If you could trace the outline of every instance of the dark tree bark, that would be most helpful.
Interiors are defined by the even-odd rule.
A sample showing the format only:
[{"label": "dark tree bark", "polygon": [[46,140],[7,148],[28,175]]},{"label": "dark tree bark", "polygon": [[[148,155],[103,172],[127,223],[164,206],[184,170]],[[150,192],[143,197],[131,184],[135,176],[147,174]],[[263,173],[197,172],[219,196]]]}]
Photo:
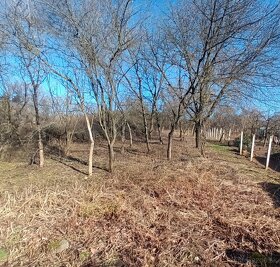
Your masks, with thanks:
[{"label": "dark tree bark", "polygon": [[201,148],[202,140],[202,125],[200,121],[199,121],[195,123],[195,136],[196,148],[200,148],[199,149]]},{"label": "dark tree bark", "polygon": [[167,159],[170,160],[171,160],[172,156],[172,148],[173,138],[175,127],[174,123],[173,125],[172,123],[171,128],[168,135],[168,140],[167,155]]}]

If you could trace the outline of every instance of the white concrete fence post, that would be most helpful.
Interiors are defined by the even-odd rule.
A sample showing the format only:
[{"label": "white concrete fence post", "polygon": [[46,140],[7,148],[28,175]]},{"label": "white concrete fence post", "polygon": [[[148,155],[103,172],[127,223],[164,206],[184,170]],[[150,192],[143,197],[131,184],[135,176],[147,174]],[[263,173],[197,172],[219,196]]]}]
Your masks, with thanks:
[{"label": "white concrete fence post", "polygon": [[243,131],[241,131],[240,142],[240,155],[244,154],[243,153]]},{"label": "white concrete fence post", "polygon": [[267,154],[266,167],[265,169],[267,170],[269,168],[269,164],[271,152],[273,137],[274,136],[270,136],[268,150]]},{"label": "white concrete fence post", "polygon": [[253,134],[252,141],[251,150],[250,161],[253,161],[254,153],[255,139],[255,134]]}]

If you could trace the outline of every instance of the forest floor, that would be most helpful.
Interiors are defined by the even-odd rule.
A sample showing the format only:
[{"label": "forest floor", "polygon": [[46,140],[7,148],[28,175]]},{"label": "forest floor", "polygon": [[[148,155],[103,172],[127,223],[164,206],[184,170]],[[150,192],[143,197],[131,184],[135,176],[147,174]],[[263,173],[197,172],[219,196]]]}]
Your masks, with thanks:
[{"label": "forest floor", "polygon": [[207,144],[207,158],[202,158],[194,147],[192,138],[188,137],[186,141],[174,140],[173,160],[169,161],[165,159],[167,145],[152,144],[152,151],[148,156],[145,152],[145,143],[136,143],[122,155],[117,150],[114,175],[106,171],[107,151],[105,143],[96,144],[94,159],[94,174],[90,178],[86,176],[87,144],[76,145],[67,159],[53,155],[47,157],[46,165],[43,169],[18,162],[0,163],[0,266],[78,266],[82,267],[99,266],[221,266],[280,266],[280,173],[272,170],[265,171],[262,164],[257,161],[251,162],[246,158],[241,156],[232,148],[217,144]]}]

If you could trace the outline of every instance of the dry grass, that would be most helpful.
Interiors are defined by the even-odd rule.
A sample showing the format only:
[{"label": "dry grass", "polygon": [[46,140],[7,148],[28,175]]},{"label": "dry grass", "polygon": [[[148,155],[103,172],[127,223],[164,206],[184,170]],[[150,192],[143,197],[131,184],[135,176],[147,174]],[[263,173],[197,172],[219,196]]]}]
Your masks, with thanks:
[{"label": "dry grass", "polygon": [[[237,156],[227,148],[209,147],[208,159],[200,158],[188,139],[188,143],[175,142],[174,160],[170,162],[165,161],[164,147],[155,144],[151,155],[145,155],[145,147],[142,143],[135,145],[134,149],[128,150],[124,156],[117,154],[116,171],[112,176],[103,170],[106,157],[105,149],[99,145],[95,157],[95,175],[88,179],[82,172],[86,172],[87,167],[75,161],[58,161],[49,159],[43,171],[35,167],[12,163],[0,163],[0,265],[5,266],[174,266],[270,266],[277,266],[280,250],[280,218],[277,194],[273,195],[264,181],[277,185],[278,174],[271,171],[267,173],[256,164],[251,164],[245,159]],[[85,146],[76,146],[73,156],[82,160],[86,160]]]}]

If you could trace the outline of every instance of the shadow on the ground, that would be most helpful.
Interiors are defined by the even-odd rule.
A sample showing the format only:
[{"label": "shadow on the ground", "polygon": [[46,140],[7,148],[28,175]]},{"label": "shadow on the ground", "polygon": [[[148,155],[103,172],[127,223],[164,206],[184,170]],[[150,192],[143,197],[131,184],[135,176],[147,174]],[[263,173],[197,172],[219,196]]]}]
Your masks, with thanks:
[{"label": "shadow on the ground", "polygon": [[[79,163],[83,165],[88,166],[88,162],[85,161],[79,158],[71,156],[67,156],[66,159],[71,161]],[[104,171],[108,171],[108,169],[106,167],[100,166],[96,164],[93,164],[93,168],[99,169]]]},{"label": "shadow on the ground", "polygon": [[228,259],[235,262],[238,266],[250,264],[250,266],[263,267],[271,267],[280,266],[280,253],[275,251],[272,252],[268,254],[262,253],[260,253],[256,251],[250,251],[234,249],[227,249],[226,251],[226,255]]},{"label": "shadow on the ground", "polygon": [[[88,166],[88,163],[85,161],[81,159],[71,156],[67,156],[63,157],[52,157],[52,159],[76,171],[85,175],[89,175],[86,172],[82,171],[75,167],[67,163],[68,162],[76,162],[83,165]],[[94,168],[109,172],[107,171],[109,170],[105,167],[99,166],[95,164],[94,166],[93,164],[93,168]]]},{"label": "shadow on the ground", "polygon": [[269,182],[262,182],[260,184],[264,191],[268,192],[273,201],[276,208],[280,207],[280,184],[273,183]]},{"label": "shadow on the ground", "polygon": [[[280,153],[274,153],[273,155],[272,153],[269,164],[269,168],[270,168],[275,171],[280,172]],[[265,167],[266,165],[266,157],[258,156],[255,157],[255,158],[259,163]]]},{"label": "shadow on the ground", "polygon": [[87,175],[87,173],[83,171],[82,171],[75,167],[69,164],[68,164],[61,159],[51,158],[54,160],[70,168],[75,171],[85,175]]}]

